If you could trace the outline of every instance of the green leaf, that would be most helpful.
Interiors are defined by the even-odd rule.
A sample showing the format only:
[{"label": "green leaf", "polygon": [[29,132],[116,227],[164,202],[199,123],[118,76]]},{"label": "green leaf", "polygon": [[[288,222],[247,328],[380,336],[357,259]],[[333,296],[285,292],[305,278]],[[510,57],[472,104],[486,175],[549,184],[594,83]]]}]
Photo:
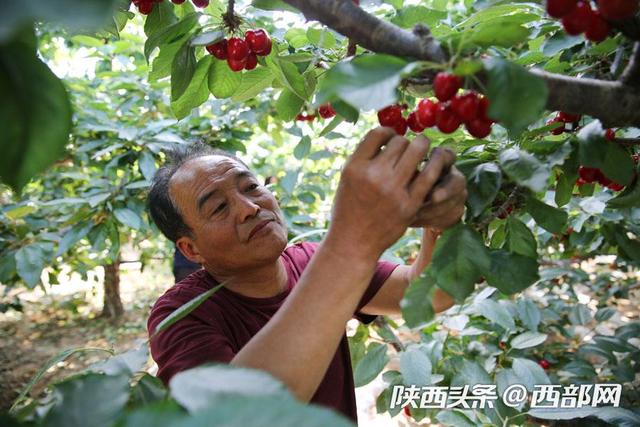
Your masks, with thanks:
[{"label": "green leaf", "polygon": [[138,163],[140,171],[144,177],[147,181],[151,181],[154,176],[156,171],[156,167],[155,160],[153,156],[150,152],[145,150],[146,151],[142,151],[138,159]]},{"label": "green leaf", "polygon": [[231,98],[235,102],[243,102],[253,98],[265,89],[271,85],[275,77],[270,69],[266,67],[259,67],[249,72],[243,74],[242,81]]},{"label": "green leaf", "polygon": [[573,36],[569,35],[564,31],[558,31],[551,37],[545,40],[542,47],[542,53],[549,57],[555,56],[559,52],[573,47],[580,44],[584,44],[585,40],[581,35],[577,36]]},{"label": "green leaf", "polygon": [[432,320],[435,314],[432,304],[432,296],[436,289],[436,285],[435,281],[431,276],[431,268],[424,272],[416,279],[411,282],[405,292],[400,304],[402,315],[408,327],[415,328],[420,326]]},{"label": "green leaf", "polygon": [[37,58],[36,53],[27,43],[31,44],[32,33],[28,33],[22,40],[16,40],[0,46],[0,91],[2,98],[0,105],[0,126],[2,133],[0,140],[0,150],[3,154],[0,158],[0,179],[18,192],[33,177],[47,168],[63,154],[71,129],[71,107],[65,87],[46,65]]},{"label": "green leaf", "polygon": [[499,191],[502,181],[502,174],[499,167],[494,163],[484,163],[474,168],[467,180],[468,192],[468,197],[467,201],[470,207],[472,215],[476,217],[494,200]]},{"label": "green leaf", "polygon": [[467,385],[471,387],[478,384],[491,384],[492,381],[485,369],[476,361],[472,361],[464,358],[461,368],[460,368],[451,381],[451,386],[462,386]]},{"label": "green leaf", "polygon": [[530,229],[521,221],[513,216],[509,216],[507,219],[505,243],[505,248],[510,252],[533,258],[537,258],[537,243],[535,237]]},{"label": "green leaf", "polygon": [[387,353],[387,345],[373,342],[369,346],[365,355],[359,362],[355,369],[354,375],[355,387],[360,387],[369,383],[375,379],[385,367],[389,360]]},{"label": "green leaf", "polygon": [[149,60],[151,54],[155,48],[163,44],[169,44],[180,39],[191,31],[196,24],[200,15],[197,13],[190,13],[185,16],[179,21],[172,25],[167,26],[148,37],[145,43],[144,50],[145,57]]},{"label": "green leaf", "polygon": [[494,46],[501,47],[512,47],[528,40],[530,33],[529,29],[515,22],[509,22],[498,25],[492,21],[480,24],[476,27],[471,34],[469,41],[478,46],[486,48]]},{"label": "green leaf", "polygon": [[294,157],[299,160],[306,158],[310,152],[311,148],[311,140],[309,136],[303,136],[294,149]]},{"label": "green leaf", "polygon": [[451,410],[449,409],[440,411],[436,416],[436,420],[440,423],[446,426],[457,427],[476,427],[477,424],[471,421],[462,411],[456,410]]},{"label": "green leaf", "polygon": [[235,72],[229,68],[226,61],[217,60],[213,60],[210,67],[208,78],[208,86],[210,91],[216,98],[220,99],[229,98],[238,90],[243,78],[243,73]]},{"label": "green leaf", "polygon": [[519,292],[535,283],[539,278],[538,270],[539,266],[536,258],[521,255],[507,252],[503,250],[490,250],[491,264],[490,271],[486,273],[486,279],[489,284],[497,288],[502,292],[506,294],[511,294]]},{"label": "green leaf", "polygon": [[180,98],[185,92],[189,86],[196,71],[196,66],[195,48],[191,46],[186,41],[178,51],[172,62],[171,75],[171,99],[172,103]]},{"label": "green leaf", "polygon": [[204,292],[196,297],[195,297],[174,311],[157,325],[150,340],[189,314],[199,306],[224,285],[224,282],[215,287]]},{"label": "green leaf", "polygon": [[154,34],[176,23],[178,20],[174,13],[174,6],[168,2],[161,2],[154,5],[152,12],[146,18],[144,26],[144,31],[147,37],[150,37]]},{"label": "green leaf", "polygon": [[218,42],[224,39],[225,33],[222,31],[213,31],[202,33],[191,39],[190,44],[193,46],[207,46]]},{"label": "green leaf", "polygon": [[597,168],[601,170],[606,177],[622,185],[630,185],[634,176],[634,164],[632,159],[627,151],[615,143],[608,141],[604,138],[604,131],[601,124],[598,120],[594,120],[578,132],[578,137],[580,141],[580,164],[587,167]]},{"label": "green leaf", "polygon": [[356,123],[359,117],[359,111],[348,104],[341,100],[332,102],[332,106],[336,112],[338,116],[339,116],[352,123]]},{"label": "green leaf", "polygon": [[208,87],[208,75],[212,59],[211,55],[207,55],[200,60],[197,65],[192,78],[183,94],[175,101],[171,101],[171,107],[174,114],[178,120],[187,116],[192,110],[205,102],[208,98],[210,93]]},{"label": "green leaf", "polygon": [[507,175],[518,184],[529,188],[535,192],[539,192],[546,188],[547,180],[550,173],[550,168],[546,165],[542,163],[533,155],[525,151],[515,148],[510,148],[500,153],[499,158],[500,165]]},{"label": "green leaf", "polygon": [[118,354],[104,361],[99,362],[92,365],[88,368],[89,371],[99,373],[103,373],[110,376],[124,374],[130,377],[142,370],[147,363],[149,356],[149,348],[146,342],[134,349]]},{"label": "green leaf", "polygon": [[523,349],[537,346],[541,344],[546,341],[548,335],[536,332],[528,331],[514,337],[511,341],[511,347],[518,349]]},{"label": "green leaf", "polygon": [[[538,120],[545,108],[548,94],[547,86],[543,79],[530,73],[523,67],[498,58],[493,58],[484,62],[488,72],[487,94],[490,101],[489,116],[496,119],[514,135],[519,135],[530,124]],[[524,98],[528,102],[521,102]]]},{"label": "green leaf", "polygon": [[575,186],[575,179],[563,173],[558,179],[556,184],[554,200],[559,208],[567,204],[571,200],[574,186]]},{"label": "green leaf", "polygon": [[[185,418],[184,411],[174,400],[165,400],[161,397],[156,399],[152,394],[150,399],[146,396],[139,405],[132,406],[136,409],[124,414],[122,421],[118,422],[117,427],[156,427],[161,425],[170,426],[176,425],[176,422]],[[148,394],[150,387],[148,387],[152,380],[162,383],[158,378],[145,374],[133,389],[133,396],[137,396],[142,393]]]},{"label": "green leaf", "polygon": [[295,12],[299,12],[297,9],[281,0],[252,0],[253,7],[260,9],[272,11],[279,11],[281,10]]},{"label": "green leaf", "polygon": [[171,69],[173,61],[177,53],[186,41],[186,37],[170,44],[164,44],[160,46],[159,53],[153,60],[149,74],[149,81],[156,81],[160,79],[171,75]]},{"label": "green leaf", "polygon": [[569,314],[569,318],[570,322],[574,325],[585,325],[591,321],[593,317],[591,312],[589,308],[585,305],[580,303],[575,305]]},{"label": "green leaf", "polygon": [[610,199],[606,202],[607,207],[614,209],[618,209],[631,208],[640,205],[640,179],[636,179],[631,186],[629,186],[619,193],[614,197]]},{"label": "green leaf", "polygon": [[530,393],[533,391],[536,385],[547,385],[551,383],[543,368],[538,365],[539,364],[529,359],[517,358],[513,358],[512,368],[515,373],[521,380],[520,384],[524,385]]},{"label": "green leaf", "polygon": [[124,225],[130,227],[134,229],[139,229],[142,225],[142,221],[136,212],[130,209],[126,208],[118,208],[113,211],[114,215],[119,222]]},{"label": "green leaf", "polygon": [[46,262],[46,253],[42,245],[36,243],[32,243],[17,250],[15,254],[16,268],[19,275],[24,281],[28,287],[32,288],[39,283],[41,274]]},{"label": "green leaf", "polygon": [[[83,427],[87,425],[87,421],[90,420],[91,425],[97,427],[110,427],[121,415],[129,398],[129,389],[128,376],[124,375],[116,376],[108,376],[101,374],[90,373],[79,377],[73,377],[55,385],[53,393],[54,404],[46,416],[44,425],[55,427]],[[87,404],[87,398],[91,398],[91,403]]]},{"label": "green leaf", "polygon": [[396,89],[403,75],[413,70],[416,64],[394,56],[379,54],[370,54],[361,56],[351,60],[342,61],[329,70],[320,84],[316,104],[321,104],[339,99],[341,99],[351,106],[360,110],[378,110],[395,102],[397,98]]},{"label": "green leaf", "polygon": [[541,314],[540,310],[534,302],[529,299],[522,298],[517,301],[516,307],[517,305],[518,314],[520,318],[524,324],[528,328],[533,331],[537,330],[539,324],[541,320]]},{"label": "green leaf", "polygon": [[424,6],[412,5],[407,5],[396,11],[396,15],[391,20],[392,23],[403,28],[412,28],[417,24],[422,24],[430,27],[440,23],[443,20],[447,18],[448,14],[446,11],[431,9]]},{"label": "green leaf", "polygon": [[205,409],[214,401],[224,396],[249,398],[247,397],[271,395],[286,400],[291,398],[285,385],[266,371],[219,364],[210,364],[185,370],[176,374],[169,383],[171,397],[191,413]]},{"label": "green leaf", "polygon": [[302,99],[289,89],[284,88],[280,94],[276,103],[276,110],[280,118],[284,121],[290,121],[294,119],[301,110],[304,104],[304,100]]},{"label": "green leaf", "polygon": [[432,261],[432,267],[435,279],[439,287],[454,297],[457,302],[462,302],[473,290],[477,281],[490,267],[491,262],[488,251],[480,235],[468,225],[459,224],[444,231],[436,243]]},{"label": "green leaf", "polygon": [[432,364],[429,358],[425,353],[415,346],[413,346],[400,354],[400,370],[402,374],[404,385],[414,385],[419,387],[431,385]]},{"label": "green leaf", "polygon": [[538,225],[552,233],[560,234],[564,231],[568,218],[568,213],[565,211],[548,205],[533,197],[528,197],[526,203],[525,209],[534,219]]},{"label": "green leaf", "polygon": [[330,49],[334,48],[336,44],[336,40],[334,36],[330,31],[325,28],[321,29],[313,28],[309,28],[306,33],[307,39],[314,45],[324,49]]},{"label": "green leaf", "polygon": [[308,99],[310,94],[307,91],[304,78],[294,63],[287,61],[283,61],[274,56],[268,56],[266,60],[267,67],[271,70],[276,79],[280,84],[294,93],[300,98],[304,100]]},{"label": "green leaf", "polygon": [[509,331],[515,331],[516,328],[514,320],[512,316],[507,309],[492,299],[484,299],[474,304],[474,305],[480,314],[492,322],[497,324]]},{"label": "green leaf", "polygon": [[604,407],[588,407],[564,409],[556,408],[537,408],[531,409],[526,413],[533,417],[548,420],[566,420],[589,417],[593,416],[613,425],[624,427],[631,427],[640,425],[640,415],[637,414],[627,409],[616,407],[602,406]]},{"label": "green leaf", "polygon": [[87,235],[94,225],[93,221],[89,221],[76,224],[67,232],[61,240],[59,244],[59,248],[55,256],[59,256],[67,252],[70,248]]}]

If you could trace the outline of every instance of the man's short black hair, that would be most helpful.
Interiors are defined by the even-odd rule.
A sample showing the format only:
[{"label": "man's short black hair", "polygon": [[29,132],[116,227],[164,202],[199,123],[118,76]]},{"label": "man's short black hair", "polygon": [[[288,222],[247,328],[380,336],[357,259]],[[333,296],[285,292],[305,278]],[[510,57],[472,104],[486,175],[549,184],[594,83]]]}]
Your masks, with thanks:
[{"label": "man's short black hair", "polygon": [[189,145],[180,145],[173,149],[165,151],[167,159],[164,165],[159,168],[154,175],[147,199],[147,206],[152,220],[164,235],[170,240],[175,243],[178,238],[185,235],[190,236],[192,231],[185,223],[179,210],[169,195],[169,186],[171,178],[183,164],[192,159],[200,157],[215,155],[231,158],[247,166],[241,159],[226,151],[214,148],[202,142],[197,142]]}]

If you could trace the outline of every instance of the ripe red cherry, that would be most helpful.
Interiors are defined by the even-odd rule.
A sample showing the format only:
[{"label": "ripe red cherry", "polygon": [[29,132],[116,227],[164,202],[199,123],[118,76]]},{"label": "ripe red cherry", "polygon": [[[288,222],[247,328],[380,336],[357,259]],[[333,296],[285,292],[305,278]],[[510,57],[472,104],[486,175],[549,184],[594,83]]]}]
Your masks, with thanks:
[{"label": "ripe red cherry", "polygon": [[559,135],[565,132],[566,129],[564,123],[556,117],[556,118],[553,119],[546,122],[546,125],[551,125],[555,123],[562,123],[562,126],[560,126],[550,131],[554,135]]},{"label": "ripe red cherry", "polygon": [[546,370],[550,368],[551,364],[547,360],[543,359],[538,362],[541,367]]},{"label": "ripe red cherry", "polygon": [[487,97],[480,97],[478,103],[479,101],[478,112],[477,117],[486,120],[490,121],[495,124],[495,120],[494,120],[488,116],[489,105],[490,105],[489,101]]},{"label": "ripe red cherry", "polygon": [[451,106],[454,112],[465,122],[469,122],[473,120],[478,116],[478,112],[480,107],[480,103],[476,93],[471,92],[460,96],[454,96],[451,100]]},{"label": "ripe red cherry", "polygon": [[245,58],[241,60],[236,60],[229,57],[228,59],[227,57],[227,62],[230,69],[236,72],[243,70],[245,68],[247,61],[247,59]]},{"label": "ripe red cherry", "polygon": [[138,9],[141,14],[147,15],[151,13],[153,9],[153,2],[151,1],[144,1],[146,2],[141,2],[137,5]]},{"label": "ripe red cherry", "polygon": [[566,32],[571,35],[578,35],[586,31],[591,21],[592,10],[588,1],[580,1],[573,10],[563,17],[561,21]]},{"label": "ripe red cherry", "polygon": [[638,0],[598,0],[598,8],[605,19],[612,20],[624,20],[632,17],[637,13],[639,6]]},{"label": "ripe red cherry", "polygon": [[228,58],[227,49],[227,41],[228,40],[224,39],[216,43],[206,46],[206,50],[217,59],[224,60]]},{"label": "ripe red cherry", "polygon": [[492,126],[492,122],[484,119],[476,118],[476,119],[466,122],[465,126],[468,132],[473,136],[480,139],[484,138],[490,134]]},{"label": "ripe red cherry", "polygon": [[577,0],[547,0],[546,10],[549,15],[555,18],[561,18],[570,12],[577,4]]},{"label": "ripe red cherry", "polygon": [[249,48],[247,44],[243,39],[233,37],[228,40],[227,48],[228,58],[233,60],[240,61],[246,60],[249,53]]},{"label": "ripe red cherry", "polygon": [[578,121],[581,119],[581,115],[577,114],[573,114],[565,112],[559,112],[557,115],[556,119],[565,123],[573,123]]},{"label": "ripe red cherry", "polygon": [[610,32],[610,26],[608,22],[604,19],[599,11],[594,11],[591,15],[591,19],[585,33],[585,37],[589,40],[593,42],[601,42],[607,38]]},{"label": "ripe red cherry", "polygon": [[462,84],[460,77],[447,73],[441,72],[436,75],[433,85],[434,91],[437,98],[441,101],[447,101],[451,99],[457,92],[460,88]]},{"label": "ripe red cherry", "polygon": [[506,219],[512,212],[514,208],[513,209],[513,205],[510,205],[498,214],[498,218],[502,219]]},{"label": "ripe red cherry", "polygon": [[182,4],[186,1],[184,0],[171,0],[172,2],[172,3],[180,5],[178,4]]},{"label": "ripe red cherry", "polygon": [[444,133],[447,134],[453,133],[459,127],[462,122],[460,118],[453,111],[448,103],[440,103],[436,112],[436,124],[439,130]]},{"label": "ripe red cherry", "polygon": [[199,8],[204,8],[208,6],[209,4],[209,0],[192,0],[193,5]]},{"label": "ripe red cherry", "polygon": [[640,160],[640,155],[637,154],[633,154],[632,157],[634,164],[638,164]]},{"label": "ripe red cherry", "polygon": [[264,56],[269,54],[272,47],[272,43],[269,37],[267,32],[263,29],[258,29],[256,30],[248,30],[245,34],[245,40],[250,49],[258,55]]},{"label": "ripe red cherry", "polygon": [[583,185],[588,184],[588,182],[581,178],[578,178],[576,181],[576,185],[580,187]]},{"label": "ripe red cherry", "polygon": [[415,112],[410,113],[407,120],[408,127],[414,132],[417,133],[424,131],[425,127],[419,120],[418,117],[416,110]]},{"label": "ripe red cherry", "polygon": [[436,122],[436,116],[437,104],[429,100],[425,99],[420,101],[418,105],[416,110],[417,116],[418,121],[426,127],[431,127],[435,126]]},{"label": "ripe red cherry", "polygon": [[411,417],[411,414],[409,406],[408,405],[404,407],[404,414],[409,417]]},{"label": "ripe red cherry", "polygon": [[585,182],[590,183],[597,181],[598,181],[601,175],[599,169],[595,168],[580,166],[578,171],[579,177],[583,179]]},{"label": "ripe red cherry", "polygon": [[605,130],[605,134],[604,135],[605,139],[609,140],[610,141],[614,141],[616,137],[615,132],[613,129],[609,128]]},{"label": "ripe red cherry", "polygon": [[606,187],[614,191],[620,191],[624,189],[624,186],[613,181]]},{"label": "ripe red cherry", "polygon": [[402,110],[400,106],[396,104],[388,106],[379,111],[377,114],[380,125],[385,126],[391,127],[402,119]]},{"label": "ripe red cherry", "polygon": [[244,68],[247,70],[252,70],[256,68],[257,64],[257,58],[255,53],[254,52],[250,52],[247,57],[246,59],[246,63]]},{"label": "ripe red cherry", "polygon": [[395,131],[398,135],[403,135],[406,133],[408,126],[407,120],[403,118],[401,118],[401,119],[391,126]]},{"label": "ripe red cherry", "polygon": [[330,103],[328,103],[320,106],[318,110],[319,116],[325,119],[326,119],[334,117],[336,114],[335,110],[332,107]]}]

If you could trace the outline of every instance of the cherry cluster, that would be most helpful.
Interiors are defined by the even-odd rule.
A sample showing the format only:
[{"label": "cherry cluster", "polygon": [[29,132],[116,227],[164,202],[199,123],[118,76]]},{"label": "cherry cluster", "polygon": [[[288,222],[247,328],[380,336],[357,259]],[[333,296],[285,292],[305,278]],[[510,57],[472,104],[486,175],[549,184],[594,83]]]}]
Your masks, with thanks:
[{"label": "cherry cluster", "polygon": [[592,9],[591,4],[589,0],[582,1],[574,0],[547,0],[547,11],[550,16],[560,19],[565,30],[569,34],[575,36],[584,33],[587,39],[594,42],[600,42],[606,39],[610,33],[611,27],[608,21],[617,21],[631,18],[638,12],[639,0],[597,0],[597,9]]},{"label": "cherry cluster", "polygon": [[[160,3],[164,0],[133,0],[133,3],[138,9],[141,14],[147,15],[151,13],[153,9],[153,5],[156,3]],[[191,0],[194,6],[200,8],[206,8],[209,4],[209,0]],[[182,4],[187,0],[171,0],[171,2],[178,5]]]},{"label": "cherry cluster", "polygon": [[414,111],[410,113],[405,120],[401,111],[407,107],[396,104],[386,107],[378,112],[379,123],[383,126],[391,127],[400,135],[404,135],[408,127],[417,134],[425,129],[435,126],[443,133],[449,134],[455,131],[463,123],[470,134],[477,138],[483,138],[489,135],[494,121],[487,116],[489,102],[487,98],[479,96],[476,92],[472,91],[460,95],[456,95],[463,84],[459,76],[441,72],[436,75],[433,86],[435,95],[439,102],[426,99],[421,100]]},{"label": "cherry cluster", "polygon": [[624,187],[624,186],[613,181],[606,177],[600,169],[582,166],[580,166],[578,171],[579,177],[575,183],[579,186],[596,182],[603,186],[608,188],[614,191],[621,191]]},{"label": "cherry cluster", "polygon": [[579,122],[582,116],[578,114],[573,114],[565,112],[558,112],[554,118],[546,122],[547,126],[556,123],[562,123],[562,125],[555,128],[550,132],[554,135],[559,135],[565,132],[573,132],[579,128]]},{"label": "cherry cluster", "polygon": [[301,113],[296,116],[296,121],[312,121],[316,119],[317,115],[324,119],[328,119],[334,117],[336,113],[330,103],[326,103],[319,106],[317,114],[309,114]]},{"label": "cherry cluster", "polygon": [[246,30],[244,39],[236,37],[221,40],[215,43],[206,46],[206,50],[212,55],[218,59],[227,61],[229,68],[235,72],[242,71],[243,69],[252,70],[257,66],[257,56],[266,56],[272,51],[272,41],[265,29]]}]

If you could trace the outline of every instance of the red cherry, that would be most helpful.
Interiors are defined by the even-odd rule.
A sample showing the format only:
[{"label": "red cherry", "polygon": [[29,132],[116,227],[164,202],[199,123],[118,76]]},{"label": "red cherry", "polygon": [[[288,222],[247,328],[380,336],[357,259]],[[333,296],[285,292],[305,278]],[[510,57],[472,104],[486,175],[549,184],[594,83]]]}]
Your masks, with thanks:
[{"label": "red cherry", "polygon": [[614,141],[616,137],[615,132],[613,129],[609,128],[605,130],[605,134],[604,135],[605,139],[609,140],[610,141]]},{"label": "red cherry", "polygon": [[587,183],[592,183],[598,181],[599,177],[600,177],[599,170],[600,169],[595,168],[580,166],[578,172],[579,177],[585,181]]},{"label": "red cherry", "polygon": [[471,121],[465,123],[465,127],[470,134],[476,138],[482,139],[489,135],[491,132],[492,127],[492,123],[493,122],[478,118]]},{"label": "red cherry", "polygon": [[500,349],[504,349],[503,350],[507,348],[506,342],[502,341],[500,341],[498,345]]},{"label": "red cherry", "polygon": [[560,121],[557,117],[553,119],[546,122],[546,125],[551,125],[555,123],[562,123],[562,126],[560,126],[550,131],[554,135],[559,135],[565,132],[566,128],[564,122]]},{"label": "red cherry", "polygon": [[400,119],[400,120],[395,123],[391,126],[395,131],[398,135],[403,135],[406,133],[408,126],[407,120],[403,118]]},{"label": "red cherry", "polygon": [[463,95],[458,96],[454,96],[451,100],[451,106],[454,112],[465,122],[469,122],[475,119],[478,115],[479,107],[479,99],[476,93],[471,92]]},{"label": "red cherry", "polygon": [[636,154],[634,154],[633,153],[632,158],[635,164],[638,164],[640,160],[640,155]]},{"label": "red cherry", "polygon": [[513,209],[513,205],[510,205],[498,214],[498,218],[502,219],[506,219],[512,212],[514,208]]},{"label": "red cherry", "polygon": [[547,4],[546,9],[548,14],[552,17],[557,18],[561,18],[570,12],[577,4],[577,0],[547,0]]},{"label": "red cherry", "polygon": [[178,4],[182,4],[186,1],[184,0],[171,0],[172,2],[172,3],[180,5]]},{"label": "red cherry", "polygon": [[267,32],[263,29],[258,29],[256,30],[250,30],[245,33],[245,40],[250,49],[258,55],[263,56],[267,55],[271,52],[272,44],[271,40]]},{"label": "red cherry", "polygon": [[546,370],[550,368],[551,364],[547,360],[543,359],[538,362],[541,367]]},{"label": "red cherry", "polygon": [[229,68],[235,72],[241,71],[245,68],[247,61],[247,59],[245,58],[241,60],[236,60],[231,58],[227,58],[227,61]]},{"label": "red cherry", "polygon": [[441,72],[436,75],[433,85],[434,91],[437,98],[441,101],[447,101],[453,97],[457,92],[460,88],[462,84],[461,78],[455,75],[447,73]]},{"label": "red cherry", "polygon": [[318,110],[319,116],[325,119],[326,119],[334,117],[336,114],[335,110],[332,107],[330,103],[328,103],[320,106]]},{"label": "red cherry", "polygon": [[573,123],[578,121],[581,119],[581,115],[577,114],[573,114],[565,112],[559,112],[556,117],[556,119],[565,123]]},{"label": "red cherry", "polygon": [[193,5],[199,8],[204,8],[208,6],[209,4],[209,0],[192,0]]},{"label": "red cherry", "polygon": [[249,53],[249,48],[246,42],[242,39],[235,37],[233,37],[228,40],[227,48],[228,58],[233,60],[240,61],[245,61]]},{"label": "red cherry", "polygon": [[454,132],[460,125],[462,121],[453,111],[448,103],[440,103],[436,112],[436,124],[439,130],[443,133],[449,134]]},{"label": "red cherry", "polygon": [[614,191],[620,191],[624,189],[624,186],[613,181],[606,187]]},{"label": "red cherry", "polygon": [[377,114],[380,125],[385,126],[391,127],[402,119],[402,111],[400,106],[396,104],[388,106],[379,111]]},{"label": "red cherry", "polygon": [[576,185],[580,187],[583,185],[588,184],[588,182],[581,178],[578,178],[576,181]]},{"label": "red cherry", "polygon": [[437,104],[429,100],[425,99],[420,101],[418,105],[416,110],[417,116],[418,121],[426,127],[431,127],[435,126],[436,122],[436,116]]},{"label": "red cherry", "polygon": [[426,128],[419,120],[418,115],[416,111],[413,111],[415,112],[410,113],[407,120],[408,126],[413,132],[417,133],[421,133]]},{"label": "red cherry", "polygon": [[596,10],[591,15],[591,19],[585,33],[585,37],[589,40],[593,42],[601,42],[607,38],[609,34],[611,29],[609,23],[602,17],[600,12]]},{"label": "red cherry", "polygon": [[153,8],[153,2],[149,1],[145,1],[147,2],[141,2],[137,5],[138,7],[139,12],[144,15],[148,15],[152,12]]},{"label": "red cherry", "polygon": [[257,58],[255,53],[254,52],[250,52],[247,57],[246,60],[245,69],[248,70],[252,70],[256,68],[257,64]]},{"label": "red cherry", "polygon": [[597,182],[604,187],[608,187],[614,182],[607,177],[599,170],[598,169],[599,174]]},{"label": "red cherry", "polygon": [[404,414],[409,417],[411,417],[412,416],[410,410],[409,406],[407,406],[409,405],[405,406],[403,410],[404,410]]},{"label": "red cherry", "polygon": [[622,20],[632,18],[637,13],[639,6],[638,0],[598,0],[598,8],[605,19],[610,20]]},{"label": "red cherry", "polygon": [[224,60],[228,58],[227,49],[227,41],[228,40],[224,39],[216,43],[206,46],[206,50],[217,59]]},{"label": "red cherry", "polygon": [[478,102],[479,104],[477,117],[486,120],[490,121],[493,123],[496,121],[494,120],[488,116],[488,112],[490,104],[488,98],[486,97],[481,97]]},{"label": "red cherry", "polygon": [[573,10],[563,17],[561,21],[566,32],[571,35],[578,35],[586,31],[591,21],[592,10],[588,1],[579,1],[575,8]]}]

